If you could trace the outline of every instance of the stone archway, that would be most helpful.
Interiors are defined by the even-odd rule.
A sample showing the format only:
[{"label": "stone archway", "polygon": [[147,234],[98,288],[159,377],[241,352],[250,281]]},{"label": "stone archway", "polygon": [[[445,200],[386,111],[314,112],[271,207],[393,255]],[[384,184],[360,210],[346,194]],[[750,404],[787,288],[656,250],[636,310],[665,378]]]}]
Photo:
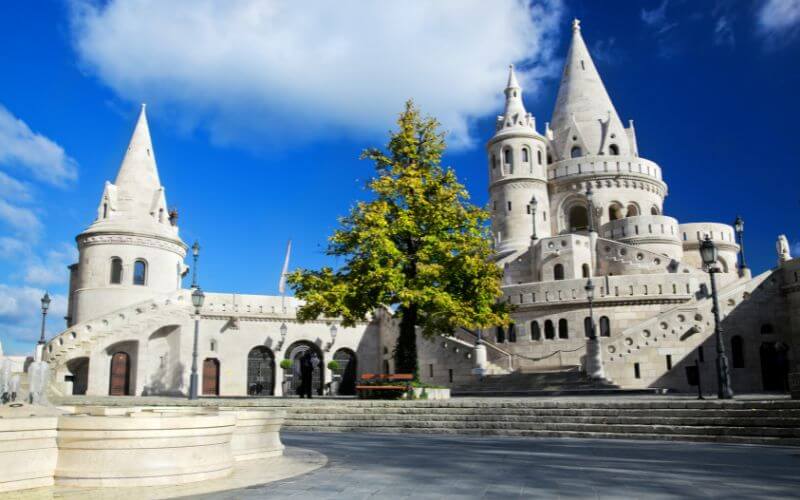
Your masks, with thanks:
[{"label": "stone archway", "polygon": [[72,383],[72,395],[85,395],[88,388],[88,380],[90,360],[88,357],[80,357],[69,360],[66,364],[66,367],[69,372],[67,376]]},{"label": "stone archway", "polygon": [[219,396],[220,361],[216,358],[206,358],[203,363],[202,376],[202,394],[208,396]]},{"label": "stone archway", "polygon": [[292,360],[292,375],[290,387],[291,393],[297,393],[301,383],[300,360],[309,350],[315,352],[320,361],[318,365],[314,370],[312,376],[312,391],[318,395],[323,395],[324,379],[324,360],[323,353],[317,345],[308,341],[298,341],[289,346],[286,352],[285,358]]},{"label": "stone archway", "polygon": [[333,359],[339,364],[339,369],[334,373],[342,378],[338,390],[338,395],[356,395],[355,389],[357,376],[357,358],[355,353],[351,349],[341,348],[335,352]]},{"label": "stone archway", "polygon": [[247,394],[250,396],[270,396],[274,395],[275,368],[275,361],[273,352],[265,346],[256,346],[248,353],[247,368]]}]

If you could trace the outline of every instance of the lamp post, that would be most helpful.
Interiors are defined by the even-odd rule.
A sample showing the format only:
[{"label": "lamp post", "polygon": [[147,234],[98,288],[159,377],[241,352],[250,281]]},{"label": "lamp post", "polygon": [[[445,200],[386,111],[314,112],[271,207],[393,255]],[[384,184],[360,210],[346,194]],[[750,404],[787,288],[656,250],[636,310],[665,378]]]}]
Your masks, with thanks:
[{"label": "lamp post", "polygon": [[197,279],[197,273],[198,259],[200,251],[200,246],[198,241],[196,240],[191,248],[193,257],[193,266],[192,270],[193,274],[191,288],[196,289],[198,288]]},{"label": "lamp post", "polygon": [[703,263],[706,267],[710,277],[711,289],[713,305],[712,311],[714,316],[715,326],[715,333],[717,357],[716,362],[718,385],[718,395],[719,399],[729,399],[733,398],[733,392],[731,387],[729,367],[725,351],[719,314],[719,308],[715,276],[720,271],[715,265],[717,259],[718,251],[714,244],[707,234],[705,238],[700,245],[700,251]]},{"label": "lamp post", "polygon": [[46,343],[45,338],[45,333],[46,317],[51,301],[49,295],[46,291],[44,295],[41,299],[41,310],[42,314],[41,327],[41,331],[40,338],[38,344],[43,345]]},{"label": "lamp post", "polygon": [[530,206],[532,217],[532,228],[533,230],[531,240],[537,240],[536,221],[536,214],[538,202],[535,196],[530,200]]},{"label": "lamp post", "polygon": [[586,292],[589,308],[589,337],[587,347],[587,364],[586,371],[588,376],[593,379],[600,379],[604,378],[604,372],[600,347],[596,331],[593,313],[593,304],[595,287],[590,277],[584,287]]},{"label": "lamp post", "polygon": [[330,328],[331,342],[328,344],[327,351],[330,351],[335,342],[336,337],[338,332],[338,328],[336,324],[332,323]]},{"label": "lamp post", "polygon": [[194,338],[190,382],[189,399],[194,400],[198,399],[198,353],[199,331],[200,310],[203,304],[205,296],[202,290],[198,287],[196,287],[191,296],[193,305],[195,308],[195,319]]},{"label": "lamp post", "polygon": [[589,232],[594,232],[593,207],[593,192],[591,184],[592,183],[588,183],[586,192],[587,206],[588,224],[588,228]]},{"label": "lamp post", "polygon": [[743,219],[742,219],[738,214],[734,222],[734,227],[738,242],[739,246],[739,266],[740,274],[742,274],[747,267],[745,260],[743,239],[744,223]]},{"label": "lamp post", "polygon": [[283,346],[288,332],[288,328],[286,324],[287,323],[282,323],[280,326],[279,330],[281,338],[280,343],[277,349],[278,350],[282,349]]}]

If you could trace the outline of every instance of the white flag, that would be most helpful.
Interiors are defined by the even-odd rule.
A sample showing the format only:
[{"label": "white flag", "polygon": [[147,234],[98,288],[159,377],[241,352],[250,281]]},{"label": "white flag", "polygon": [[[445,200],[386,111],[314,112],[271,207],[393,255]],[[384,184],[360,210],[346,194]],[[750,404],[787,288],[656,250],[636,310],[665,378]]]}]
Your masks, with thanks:
[{"label": "white flag", "polygon": [[287,246],[286,254],[284,263],[280,278],[279,285],[279,292],[284,295],[285,292],[286,278],[288,274],[288,270],[291,250],[291,240],[289,240]]}]

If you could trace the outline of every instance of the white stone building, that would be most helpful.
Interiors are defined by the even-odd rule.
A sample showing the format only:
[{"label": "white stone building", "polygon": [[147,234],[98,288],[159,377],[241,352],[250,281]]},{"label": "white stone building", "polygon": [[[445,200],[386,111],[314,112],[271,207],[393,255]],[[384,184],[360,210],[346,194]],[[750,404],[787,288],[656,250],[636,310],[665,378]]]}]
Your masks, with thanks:
[{"label": "white stone building", "polygon": [[[160,183],[144,105],[115,182],[106,184],[93,223],[77,237],[79,262],[71,266],[67,329],[49,342],[44,351],[55,377],[55,390],[64,394],[113,395],[139,395],[184,394],[188,391],[192,362],[195,317],[190,290],[181,286],[188,269],[184,262],[188,246],[180,238],[176,215],[168,212],[165,190]],[[331,358],[339,361],[340,391],[352,392],[356,372],[379,371],[381,318],[347,329],[331,319],[299,324],[294,317],[299,303],[292,298],[207,292],[199,319],[198,366],[203,394],[233,396],[256,395],[279,395],[295,388],[299,378],[279,367],[281,359],[294,359],[312,348],[322,361],[314,377],[318,394],[335,375],[327,366]]]},{"label": "white stone building", "polygon": [[[707,235],[719,249],[717,280],[726,345],[735,391],[779,390],[786,373],[800,358],[800,259],[791,260],[784,250],[778,267],[754,277],[737,263],[738,243],[732,226],[715,222],[681,223],[663,212],[668,189],[658,164],[641,156],[633,123],[624,126],[598,73],[575,21],[552,120],[540,133],[534,117],[526,111],[520,86],[512,68],[505,91],[506,106],[487,145],[490,203],[497,262],[504,269],[503,298],[514,306],[512,325],[483,332],[487,362],[476,348],[477,332],[461,330],[450,336],[418,341],[422,380],[452,386],[476,384],[473,368],[478,360],[488,374],[590,371],[623,388],[661,387],[683,391],[695,390],[686,369],[697,363],[707,391],[715,388],[715,342],[709,276],[702,267],[699,244]],[[55,390],[70,394],[186,394],[192,358],[194,316],[189,289],[182,288],[187,247],[178,234],[177,218],[168,212],[143,109],[115,183],[107,183],[94,221],[77,239],[81,260],[71,268],[68,327],[46,345],[45,354],[55,376]],[[333,357],[341,362],[344,392],[351,392],[356,373],[391,371],[396,329],[386,313],[377,313],[372,322],[344,329],[333,318],[301,324],[294,319],[298,301],[274,297],[207,292],[199,323],[199,366],[204,394],[229,396],[282,394],[298,382],[296,377],[284,388],[285,374],[277,363],[313,348],[323,361],[317,380],[318,392],[334,375],[325,366]],[[586,286],[590,277],[594,285],[593,315],[599,343],[587,342],[591,324]]]}]

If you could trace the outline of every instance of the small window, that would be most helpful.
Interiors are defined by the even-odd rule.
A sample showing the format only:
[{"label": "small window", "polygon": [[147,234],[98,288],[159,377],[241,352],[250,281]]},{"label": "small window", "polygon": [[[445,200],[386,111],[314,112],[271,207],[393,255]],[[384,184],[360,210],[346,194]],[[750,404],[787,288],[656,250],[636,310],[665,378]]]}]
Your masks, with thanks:
[{"label": "small window", "polygon": [[147,265],[145,261],[141,260],[137,260],[134,265],[134,269],[133,282],[134,285],[145,285],[147,276]]},{"label": "small window", "polygon": [[637,206],[633,204],[629,204],[627,208],[626,216],[628,217],[637,216],[639,215],[639,211]]},{"label": "small window", "polygon": [[429,377],[432,378],[434,377],[434,366],[433,364],[429,364]]},{"label": "small window", "polygon": [[582,68],[580,69],[585,70],[585,65],[584,60],[582,60],[580,61],[581,67]]},{"label": "small window", "polygon": [[619,155],[619,147],[615,144],[611,144],[609,147],[609,154],[612,155]]},{"label": "small window", "polygon": [[613,204],[609,206],[609,220],[618,220],[622,218],[621,207],[618,205]]},{"label": "small window", "polygon": [[574,146],[571,150],[570,155],[571,153],[571,158],[577,158],[582,156],[582,150],[579,146]]},{"label": "small window", "polygon": [[563,280],[564,278],[564,269],[562,264],[556,264],[553,269],[554,276],[554,280]]},{"label": "small window", "polygon": [[103,203],[103,216],[102,216],[104,219],[108,217],[108,205],[107,203]]},{"label": "small window", "polygon": [[587,315],[584,319],[584,329],[585,337],[587,338],[591,338],[592,336],[592,319],[588,316]]},{"label": "small window", "polygon": [[668,371],[672,369],[672,356],[671,354],[667,354],[665,357],[666,361],[666,367]]},{"label": "small window", "polygon": [[640,363],[634,363],[634,375],[636,379],[640,379],[641,377],[640,367]]},{"label": "small window", "polygon": [[117,257],[111,258],[111,263],[110,284],[122,284],[122,276],[123,268],[121,259]]},{"label": "small window", "polygon": [[210,343],[210,351],[215,352],[216,352],[217,348],[217,344],[215,340],[211,340]]},{"label": "small window", "polygon": [[516,342],[517,340],[516,329],[516,325],[512,323],[508,327],[508,341],[511,342]]},{"label": "small window", "polygon": [[506,148],[503,153],[504,159],[504,164],[508,167],[512,169],[511,171],[513,172],[513,152],[510,148]]},{"label": "small window", "polygon": [[558,335],[559,339],[567,339],[568,337],[568,324],[567,319],[561,319],[559,320],[558,327]]},{"label": "small window", "polygon": [[529,162],[529,152],[527,148],[523,148],[522,151],[522,162],[526,163]]},{"label": "small window", "polygon": [[590,268],[588,264],[584,263],[582,266],[582,277],[585,278],[589,278],[590,270]]},{"label": "small window", "polygon": [[448,373],[449,383],[451,383],[452,384],[454,380],[454,373],[453,369],[448,369]]},{"label": "small window", "polygon": [[541,150],[537,150],[537,163],[540,165],[542,165],[542,154]]},{"label": "small window", "polygon": [[493,154],[492,157],[491,162],[493,170],[494,169],[497,167],[497,158],[495,154]]},{"label": "small window", "polygon": [[538,321],[532,321],[530,326],[531,330],[531,340],[534,341],[540,341],[541,339],[541,334],[540,327]]},{"label": "small window", "polygon": [[551,320],[546,320],[545,323],[545,339],[546,339],[550,340],[555,338],[555,331],[553,323]]},{"label": "small window", "polygon": [[610,319],[606,316],[602,316],[599,321],[600,327],[600,336],[605,337],[610,337]]},{"label": "small window", "polygon": [[509,212],[512,211],[512,203],[513,202],[509,201],[507,203],[507,208]]},{"label": "small window", "polygon": [[660,215],[659,210],[657,206],[652,206],[651,209],[651,215]]}]

